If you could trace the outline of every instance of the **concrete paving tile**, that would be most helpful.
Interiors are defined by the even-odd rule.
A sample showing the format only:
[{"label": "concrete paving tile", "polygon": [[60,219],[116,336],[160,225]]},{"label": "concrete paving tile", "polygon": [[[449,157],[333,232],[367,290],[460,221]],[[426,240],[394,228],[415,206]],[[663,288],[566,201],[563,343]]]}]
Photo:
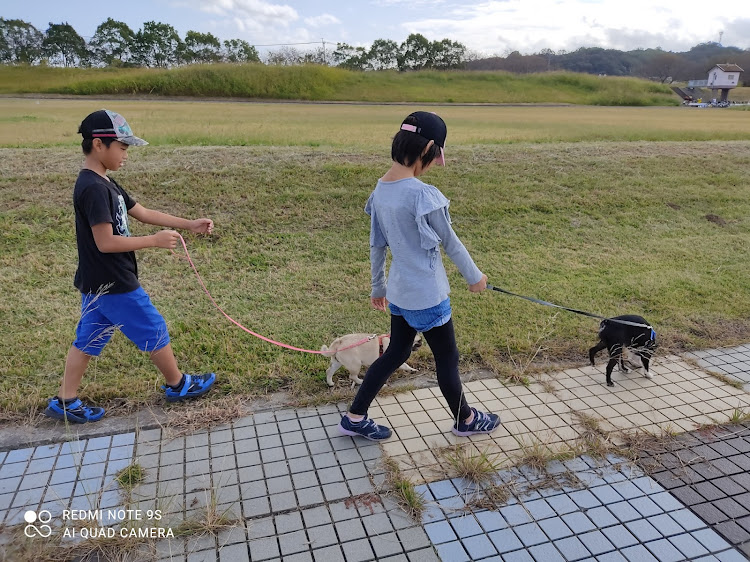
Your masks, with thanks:
[{"label": "concrete paving tile", "polygon": [[692,532],[691,535],[701,543],[706,548],[711,552],[717,552],[725,550],[731,546],[712,529],[701,529]]},{"label": "concrete paving tile", "polygon": [[395,532],[392,532],[370,537],[370,543],[375,554],[376,559],[381,559],[385,557],[405,552]]},{"label": "concrete paving tile", "polygon": [[497,550],[486,535],[477,535],[461,541],[470,558],[468,560],[477,560],[486,558],[497,554]]},{"label": "concrete paving tile", "polygon": [[486,533],[502,529],[507,527],[507,523],[499,512],[488,510],[475,513],[475,517]]},{"label": "concrete paving tile", "polygon": [[544,533],[539,525],[535,522],[532,522],[527,524],[519,525],[513,527],[513,531],[523,544],[527,547],[544,543],[548,541],[547,537]]},{"label": "concrete paving tile", "polygon": [[449,560],[457,562],[466,562],[471,560],[460,542],[456,541],[437,545],[438,554],[442,560]]},{"label": "concrete paving tile", "polygon": [[506,528],[488,534],[488,536],[500,554],[517,550],[523,547],[523,545],[512,529]]},{"label": "concrete paving tile", "polygon": [[574,534],[572,530],[567,526],[562,518],[557,517],[549,519],[546,519],[538,522],[540,527],[551,541],[570,536]]},{"label": "concrete paving tile", "polygon": [[578,539],[580,538],[574,536],[554,541],[553,544],[556,548],[564,557],[567,561],[581,560],[587,557],[591,556],[591,554],[583,543]]}]

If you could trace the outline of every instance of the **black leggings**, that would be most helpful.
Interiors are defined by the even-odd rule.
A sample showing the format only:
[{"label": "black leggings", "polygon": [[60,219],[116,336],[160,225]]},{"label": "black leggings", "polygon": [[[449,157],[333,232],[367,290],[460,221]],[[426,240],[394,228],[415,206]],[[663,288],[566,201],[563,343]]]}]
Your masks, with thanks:
[{"label": "black leggings", "polygon": [[[370,366],[350,408],[351,414],[364,415],[377,394],[393,372],[407,360],[411,353],[416,331],[400,315],[391,315],[391,330],[389,346],[382,356]],[[465,420],[472,414],[462,391],[462,386],[458,370],[459,354],[456,343],[452,319],[443,325],[422,333],[435,358],[437,378],[440,389],[455,419]]]}]

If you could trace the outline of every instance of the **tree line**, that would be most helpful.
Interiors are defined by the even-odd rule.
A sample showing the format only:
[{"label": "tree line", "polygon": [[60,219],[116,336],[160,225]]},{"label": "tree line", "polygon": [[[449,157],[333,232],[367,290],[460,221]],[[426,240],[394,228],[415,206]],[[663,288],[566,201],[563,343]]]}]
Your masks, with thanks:
[{"label": "tree line", "polygon": [[212,34],[189,30],[182,39],[172,25],[153,21],[145,22],[140,30],[134,31],[125,23],[109,18],[98,26],[93,36],[87,41],[68,23],[51,24],[43,33],[26,21],[0,18],[0,64],[45,64],[69,67],[110,66],[158,67],[165,68],[187,64],[227,62],[231,63],[262,62],[273,65],[323,64],[361,71],[394,70],[404,71],[430,69],[502,70],[515,73],[535,73],[559,70],[605,75],[642,77],[663,82],[702,79],[710,66],[722,62],[732,62],[746,69],[745,84],[750,83],[750,51],[709,42],[697,45],[686,52],[676,53],[657,48],[627,51],[599,48],[581,48],[571,52],[546,49],[527,55],[514,51],[504,56],[482,57],[467,50],[465,45],[449,39],[430,41],[421,34],[411,34],[401,43],[386,39],[376,39],[369,48],[340,43],[332,50],[323,43],[315,49],[303,51],[289,45],[268,52],[262,60],[256,47],[241,39],[221,40]]},{"label": "tree line", "polygon": [[68,23],[50,23],[48,29],[43,32],[23,20],[0,18],[0,64],[45,64],[68,67],[115,66],[148,67],[170,67],[187,64],[226,62],[234,63],[257,62],[278,65],[293,65],[309,63],[325,64],[360,70],[398,69],[402,70],[463,68],[467,50],[465,46],[449,39],[431,42],[419,34],[412,34],[401,44],[388,40],[379,39],[368,49],[337,42],[335,49],[328,50],[323,42],[317,49],[302,51],[291,46],[285,46],[268,52],[262,61],[256,47],[241,39],[221,40],[212,34],[189,30],[182,39],[175,28],[168,24],[153,21],[145,22],[140,30],[134,31],[125,23],[109,18],[99,26],[88,42]]},{"label": "tree line", "polygon": [[465,68],[472,70],[502,70],[515,73],[535,73],[559,70],[604,75],[641,77],[665,83],[695,79],[703,80],[712,66],[718,63],[735,63],[745,70],[742,76],[746,85],[750,85],[750,49],[742,49],[713,42],[699,44],[684,52],[675,52],[665,51],[659,48],[624,51],[594,47],[590,48],[580,48],[574,51],[553,51],[547,48],[535,54],[523,55],[516,50],[503,57],[491,57],[477,60],[467,61]]}]

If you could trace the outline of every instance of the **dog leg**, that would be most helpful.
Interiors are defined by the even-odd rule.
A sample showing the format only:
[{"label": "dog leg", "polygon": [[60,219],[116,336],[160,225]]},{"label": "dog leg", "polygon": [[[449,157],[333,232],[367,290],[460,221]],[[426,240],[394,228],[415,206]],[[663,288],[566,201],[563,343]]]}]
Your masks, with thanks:
[{"label": "dog leg", "polygon": [[595,361],[594,359],[596,354],[607,347],[603,341],[601,341],[595,346],[589,349],[589,355],[591,367],[595,365]]},{"label": "dog leg", "polygon": [[606,384],[611,387],[615,386],[611,379],[612,372],[614,368],[618,361],[617,357],[611,358],[607,365],[606,372]]},{"label": "dog leg", "polygon": [[349,371],[350,380],[352,381],[352,387],[353,389],[355,385],[361,385],[363,381],[362,380],[359,376],[358,372]]},{"label": "dog leg", "polygon": [[400,370],[406,371],[409,372],[417,372],[417,370],[411,367],[406,363],[403,363],[402,365],[397,368]]},{"label": "dog leg", "polygon": [[618,344],[614,344],[608,348],[609,354],[610,359],[607,365],[606,372],[606,380],[607,386],[615,386],[611,379],[611,375],[614,368],[618,363],[622,361],[622,346]]},{"label": "dog leg", "polygon": [[645,378],[649,379],[653,379],[653,375],[649,370],[649,361],[650,363],[649,357],[642,355],[641,356],[642,363],[644,367],[644,374]]},{"label": "dog leg", "polygon": [[333,380],[333,376],[338,369],[343,365],[337,361],[334,356],[331,360],[331,364],[326,372],[326,380],[329,387],[333,387],[334,385]]}]

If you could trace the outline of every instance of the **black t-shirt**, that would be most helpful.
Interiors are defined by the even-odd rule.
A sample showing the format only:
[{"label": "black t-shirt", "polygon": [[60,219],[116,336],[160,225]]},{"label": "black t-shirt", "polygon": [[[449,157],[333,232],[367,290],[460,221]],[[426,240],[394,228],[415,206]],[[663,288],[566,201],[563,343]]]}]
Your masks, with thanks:
[{"label": "black t-shirt", "polygon": [[98,250],[93,235],[92,226],[103,223],[111,223],[114,235],[130,236],[127,213],[136,203],[113,179],[108,180],[88,169],[82,169],[75,184],[73,198],[75,213],[77,243],[79,262],[75,277],[74,284],[82,293],[97,293],[101,287],[109,286],[105,291],[110,294],[131,292],[139,287],[135,252],[103,253]]}]

